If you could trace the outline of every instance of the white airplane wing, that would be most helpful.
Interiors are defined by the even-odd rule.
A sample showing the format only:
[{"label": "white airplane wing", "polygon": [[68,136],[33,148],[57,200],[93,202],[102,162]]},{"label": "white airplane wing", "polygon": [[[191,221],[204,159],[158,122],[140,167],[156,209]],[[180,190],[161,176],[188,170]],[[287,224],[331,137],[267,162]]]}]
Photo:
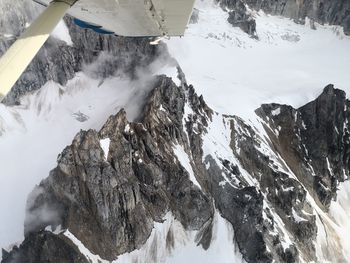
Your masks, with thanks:
[{"label": "white airplane wing", "polygon": [[25,32],[10,48],[0,59],[0,101],[10,90],[20,76],[21,75],[50,35],[51,33],[70,7],[70,5],[64,2],[53,2],[32,24]]},{"label": "white airplane wing", "polygon": [[[68,13],[78,19],[93,25],[100,26],[105,30],[121,36],[139,37],[152,36],[182,36],[184,33],[192,12],[195,0],[77,0]],[[52,0],[34,0],[47,6]]]},{"label": "white airplane wing", "polygon": [[0,101],[9,91],[37,53],[57,24],[67,12],[78,20],[81,24],[94,29],[95,31],[103,33],[112,33],[122,36],[136,37],[177,36],[183,36],[190,18],[195,0],[53,0],[33,0],[48,7],[39,18],[35,20],[27,30],[13,45],[0,60]]}]

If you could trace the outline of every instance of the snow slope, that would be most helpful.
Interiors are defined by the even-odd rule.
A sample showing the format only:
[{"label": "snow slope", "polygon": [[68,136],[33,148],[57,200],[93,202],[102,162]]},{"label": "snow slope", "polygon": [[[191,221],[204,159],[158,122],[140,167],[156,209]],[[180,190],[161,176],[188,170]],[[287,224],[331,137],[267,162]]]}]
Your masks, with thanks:
[{"label": "snow slope", "polygon": [[235,114],[241,117],[251,117],[255,109],[259,107],[261,103],[267,103],[271,102],[287,104],[297,107],[302,105],[316,97],[327,84],[333,83],[336,87],[350,92],[350,75],[347,71],[350,67],[350,37],[344,35],[339,27],[316,25],[317,30],[312,30],[309,25],[298,25],[289,19],[265,15],[263,12],[255,13],[259,40],[252,39],[238,28],[233,28],[227,21],[228,14],[223,11],[209,0],[198,0],[196,6],[199,11],[199,23],[190,25],[184,38],[177,39],[173,38],[167,42],[170,52],[178,61],[186,75],[188,82],[194,85],[198,93],[203,95],[207,103],[216,110],[228,114]]},{"label": "snow slope", "polygon": [[350,180],[341,185],[338,192],[337,201],[332,202],[329,213],[335,224],[339,227],[340,231],[339,235],[342,240],[343,247],[342,248],[344,254],[350,263],[350,239],[349,235],[350,231]]}]

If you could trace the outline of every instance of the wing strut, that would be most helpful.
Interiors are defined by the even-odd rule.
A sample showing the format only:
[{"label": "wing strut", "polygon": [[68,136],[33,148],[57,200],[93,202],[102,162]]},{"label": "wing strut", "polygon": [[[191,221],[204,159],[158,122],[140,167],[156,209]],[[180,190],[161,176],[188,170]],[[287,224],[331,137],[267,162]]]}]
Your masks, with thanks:
[{"label": "wing strut", "polygon": [[46,9],[28,28],[0,59],[0,102],[7,94],[30,63],[52,32],[56,26],[71,6],[76,1],[68,0],[58,0],[52,2]]}]

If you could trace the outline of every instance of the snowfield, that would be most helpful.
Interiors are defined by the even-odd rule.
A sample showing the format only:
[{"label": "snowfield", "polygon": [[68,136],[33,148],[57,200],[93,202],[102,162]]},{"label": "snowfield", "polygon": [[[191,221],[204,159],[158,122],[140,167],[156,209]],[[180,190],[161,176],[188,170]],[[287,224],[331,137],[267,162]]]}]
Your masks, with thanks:
[{"label": "snowfield", "polygon": [[340,27],[316,25],[317,30],[312,30],[308,23],[304,25],[295,24],[292,20],[280,17],[270,16],[260,12],[255,13],[259,40],[253,39],[238,28],[234,28],[227,22],[228,14],[223,11],[209,0],[197,1],[196,7],[199,11],[199,23],[190,25],[184,38],[173,38],[167,42],[170,52],[178,61],[186,75],[188,82],[194,85],[198,93],[203,94],[205,100],[211,107],[220,112],[228,114],[233,114],[246,118],[254,116],[253,111],[263,103],[274,102],[298,107],[315,98],[327,84],[333,83],[336,88],[342,89],[350,93],[350,37],[344,35]]},{"label": "snowfield", "polygon": [[[187,80],[213,109],[221,114],[234,114],[256,123],[254,110],[264,103],[275,102],[298,107],[315,98],[327,84],[331,83],[350,94],[350,37],[344,35],[340,27],[316,25],[317,30],[312,30],[309,24],[297,25],[288,19],[266,15],[260,11],[255,13],[259,40],[251,38],[240,30],[231,26],[227,21],[227,14],[208,0],[197,2],[196,7],[199,11],[199,23],[190,25],[184,38],[174,38],[166,41],[170,53],[179,63],[186,76]],[[109,116],[124,107],[131,121],[138,115],[141,103],[149,88],[148,79],[141,78],[138,82],[118,77],[102,80],[89,78],[85,73],[81,72],[64,87],[52,82],[46,84],[41,90],[23,98],[21,106],[8,107],[0,104],[0,165],[1,169],[0,200],[1,221],[0,228],[0,247],[8,248],[9,245],[22,241],[26,199],[36,184],[48,176],[50,170],[56,166],[57,155],[69,144],[80,129],[99,129]],[[164,224],[156,224],[149,241],[139,250],[121,256],[116,262],[140,262],[149,255],[149,251],[158,243],[157,259],[172,263],[179,262],[194,262],[194,257],[201,262],[224,262],[228,259],[243,262],[238,250],[232,242],[234,234],[232,227],[216,212],[215,224],[216,234],[212,246],[205,252],[195,245],[195,233],[186,233],[169,213]],[[338,200],[332,204],[328,218],[335,226],[350,230],[350,186],[347,182],[341,188]],[[179,160],[188,171],[194,183],[198,184],[193,173],[189,158],[182,148],[177,147],[176,152]],[[173,252],[168,253],[163,241],[170,227],[177,231],[176,242]],[[72,239],[82,252],[97,263],[99,257],[91,254],[73,235],[66,231],[66,236]],[[179,85],[179,80],[175,79],[175,68],[167,66],[157,72],[167,73]],[[344,247],[343,250],[350,263],[350,247]],[[108,155],[108,141],[100,142]],[[208,144],[208,150],[213,154],[215,149]],[[66,30],[62,25],[56,32],[62,32]],[[215,131],[224,139],[221,135],[228,131]],[[345,241],[349,238],[344,234],[341,238]],[[70,38],[62,38],[69,44]],[[324,242],[323,236],[319,236],[320,242]]]}]

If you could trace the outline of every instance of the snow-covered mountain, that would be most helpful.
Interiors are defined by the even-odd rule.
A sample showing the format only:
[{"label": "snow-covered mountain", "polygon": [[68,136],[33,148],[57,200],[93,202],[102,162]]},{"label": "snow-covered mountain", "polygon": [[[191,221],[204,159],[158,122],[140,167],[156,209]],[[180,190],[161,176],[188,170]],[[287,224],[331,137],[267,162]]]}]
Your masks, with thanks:
[{"label": "snow-covered mountain", "polygon": [[[5,104],[0,105],[0,157],[1,176],[0,207],[1,211],[0,240],[3,262],[223,262],[350,262],[350,243],[347,233],[350,228],[350,186],[348,182],[350,150],[349,132],[350,104],[345,92],[349,93],[350,39],[348,35],[349,5],[340,1],[313,2],[312,9],[302,1],[285,1],[283,12],[278,11],[282,1],[223,1],[199,0],[185,37],[167,40],[159,46],[150,46],[149,39],[131,39],[100,35],[75,27],[68,16],[58,28],[19,82]],[[3,52],[14,37],[41,10],[28,0],[0,2],[6,16],[1,16],[1,30],[5,30],[0,46]]]}]

